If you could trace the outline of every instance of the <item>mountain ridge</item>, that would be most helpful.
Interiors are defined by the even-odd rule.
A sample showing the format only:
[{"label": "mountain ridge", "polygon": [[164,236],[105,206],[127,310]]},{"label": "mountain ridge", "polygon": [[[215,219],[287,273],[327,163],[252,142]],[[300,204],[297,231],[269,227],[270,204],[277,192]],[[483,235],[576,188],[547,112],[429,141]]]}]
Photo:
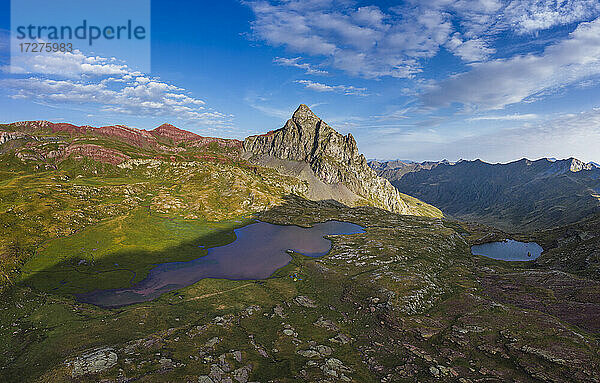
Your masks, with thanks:
[{"label": "mountain ridge", "polygon": [[[189,161],[244,162],[254,157],[254,165],[275,169],[280,175],[297,179],[301,183],[293,190],[312,200],[331,199],[353,206],[370,205],[403,214],[441,216],[441,211],[409,196],[400,194],[386,179],[378,177],[367,165],[366,159],[359,152],[355,141],[351,134],[344,137],[315,115],[306,105],[302,104],[284,127],[263,134],[248,137],[244,141],[214,137],[205,137],[165,123],[150,130],[134,128],[123,125],[111,125],[96,127],[66,123],[55,123],[43,120],[18,122],[0,125],[0,144],[5,144],[0,151],[12,151],[21,162],[37,161],[36,168],[57,169],[59,163],[71,157],[77,159],[89,158],[106,164],[129,167],[126,163],[149,159],[174,162]],[[259,150],[250,143],[266,140],[273,144],[266,150]],[[300,143],[303,147],[297,148]]]},{"label": "mountain ridge", "polygon": [[[323,140],[286,141],[275,149],[304,160],[290,160],[245,151],[242,142],[199,139],[166,125],[149,136],[121,125],[99,130],[62,125],[63,133],[53,133],[51,128],[0,126],[0,284],[2,325],[0,329],[0,381],[20,382],[173,381],[223,382],[230,381],[340,381],[369,382],[483,380],[580,382],[599,381],[598,335],[600,330],[598,219],[514,239],[540,242],[546,251],[537,261],[517,264],[471,255],[470,245],[499,234],[498,230],[436,217],[425,203],[399,196],[424,217],[396,214],[362,202],[348,207],[330,198],[357,196],[342,183],[325,183],[320,177],[349,177],[361,164],[360,153],[343,148],[356,142],[333,132]],[[355,223],[365,229],[361,234],[326,236],[330,244],[328,255],[315,258],[288,249],[289,262],[264,280],[207,278],[142,304],[109,309],[80,302],[81,294],[136,285],[166,266],[185,276],[184,262],[203,267],[210,249],[235,243],[242,227],[257,223],[294,226],[305,228],[327,221]],[[271,250],[272,235],[253,238],[260,252],[281,251],[289,246]],[[331,155],[341,149],[349,164]],[[224,259],[223,268],[234,269],[240,266]],[[569,172],[568,176],[581,177],[588,171]],[[434,172],[445,165],[407,175]],[[267,144],[282,133],[271,131]],[[458,168],[482,164],[464,162]],[[308,194],[329,199],[310,200]]]},{"label": "mountain ridge", "polygon": [[[434,204],[446,213],[461,219],[479,221],[509,231],[515,231],[543,229],[565,224],[572,224],[600,210],[600,199],[597,194],[600,187],[600,169],[574,158],[552,161],[546,158],[532,161],[524,158],[505,164],[491,164],[480,160],[460,161],[454,164],[437,164],[429,169],[419,169],[415,171],[407,171],[399,177],[392,179],[392,184],[402,192],[412,195],[428,203]],[[388,177],[395,176],[380,170],[379,174]]]},{"label": "mountain ridge", "polygon": [[88,125],[76,125],[69,123],[55,123],[45,120],[32,120],[30,121],[22,121],[5,124],[5,126],[12,126],[25,129],[24,133],[33,133],[37,129],[48,129],[53,133],[86,134],[86,133],[97,134],[123,139],[129,143],[138,146],[143,147],[143,145],[157,147],[160,143],[160,139],[169,139],[176,145],[183,142],[187,143],[198,142],[204,143],[217,141],[221,143],[230,142],[230,146],[241,146],[241,141],[236,139],[227,139],[223,138],[202,136],[186,130],[178,128],[173,125],[168,123],[164,123],[150,130],[135,128],[120,124],[110,125],[95,127]]},{"label": "mountain ridge", "polygon": [[592,161],[586,162],[580,160],[575,157],[571,157],[563,159],[558,159],[551,157],[544,157],[534,160],[524,157],[523,158],[507,162],[489,162],[478,158],[472,160],[460,159],[456,162],[452,162],[445,159],[438,161],[421,161],[421,162],[409,160],[382,160],[372,159],[368,160],[369,166],[378,172],[386,170],[394,170],[406,167],[422,165],[418,170],[427,166],[433,167],[441,164],[454,165],[463,162],[479,162],[490,165],[508,165],[517,162],[523,161],[532,163],[534,162],[546,160],[548,162],[553,163],[560,162],[558,163],[570,162],[571,171],[576,172],[582,170],[592,170],[595,168],[600,168],[600,164]]}]

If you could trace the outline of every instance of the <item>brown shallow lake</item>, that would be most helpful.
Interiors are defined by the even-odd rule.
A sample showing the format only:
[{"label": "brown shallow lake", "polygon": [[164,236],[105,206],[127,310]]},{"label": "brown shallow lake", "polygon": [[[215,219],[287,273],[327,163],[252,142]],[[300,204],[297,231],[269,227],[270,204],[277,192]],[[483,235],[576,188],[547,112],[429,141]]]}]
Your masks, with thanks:
[{"label": "brown shallow lake", "polygon": [[105,307],[118,307],[151,300],[165,293],[191,285],[205,278],[213,278],[237,280],[251,280],[268,278],[277,270],[290,262],[291,257],[286,251],[291,250],[307,256],[317,257],[328,254],[332,243],[323,236],[363,233],[363,228],[355,224],[337,221],[322,222],[307,228],[290,225],[278,225],[262,222],[257,222],[235,230],[236,240],[226,245],[207,249],[209,254],[187,262],[174,262],[160,264],[151,270],[146,278],[138,283],[127,288],[102,290],[98,290],[76,296],[79,301]]}]

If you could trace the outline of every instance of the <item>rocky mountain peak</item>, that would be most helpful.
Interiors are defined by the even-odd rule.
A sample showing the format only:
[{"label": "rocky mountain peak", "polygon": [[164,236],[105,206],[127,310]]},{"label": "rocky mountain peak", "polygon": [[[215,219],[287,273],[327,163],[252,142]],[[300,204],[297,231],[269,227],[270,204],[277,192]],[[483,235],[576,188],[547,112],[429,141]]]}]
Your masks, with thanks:
[{"label": "rocky mountain peak", "polygon": [[368,167],[365,157],[359,153],[356,143],[351,134],[344,136],[332,128],[312,112],[308,106],[302,103],[282,128],[265,135],[259,135],[246,138],[243,145],[244,150],[252,155],[265,155],[284,160],[299,161],[307,162],[317,178],[328,184],[342,184],[354,193],[376,206],[392,211],[402,213],[410,213],[408,206],[403,200],[401,194],[386,180],[377,176],[373,170]]},{"label": "rocky mountain peak", "polygon": [[573,172],[578,172],[584,170],[591,170],[594,168],[592,164],[587,164],[582,161],[575,158],[571,158],[573,159],[570,159],[570,171]]},{"label": "rocky mountain peak", "polygon": [[308,106],[304,104],[300,104],[292,116],[292,120],[298,124],[303,127],[315,127],[316,125],[321,119],[316,116]]}]

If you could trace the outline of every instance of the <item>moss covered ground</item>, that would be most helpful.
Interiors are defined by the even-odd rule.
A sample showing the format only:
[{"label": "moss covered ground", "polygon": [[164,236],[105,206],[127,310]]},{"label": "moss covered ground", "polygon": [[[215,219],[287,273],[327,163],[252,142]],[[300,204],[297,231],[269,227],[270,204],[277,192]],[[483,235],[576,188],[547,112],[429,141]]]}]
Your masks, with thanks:
[{"label": "moss covered ground", "polygon": [[[595,331],[539,308],[522,309],[521,302],[508,302],[487,279],[492,268],[495,275],[525,275],[508,263],[471,257],[468,244],[457,230],[456,223],[434,219],[395,215],[375,208],[346,208],[334,203],[308,201],[288,196],[280,204],[259,215],[260,219],[271,223],[307,225],[332,219],[356,223],[366,228],[365,234],[330,236],[333,246],[327,257],[313,258],[294,253],[292,262],[264,281],[238,281],[207,279],[149,302],[111,310],[77,302],[71,294],[96,286],[119,286],[129,283],[131,274],[114,272],[110,277],[99,277],[94,274],[114,261],[146,265],[145,260],[133,254],[162,259],[186,259],[186,244],[214,246],[234,240],[231,229],[244,221],[234,220],[219,223],[179,221],[149,215],[142,209],[135,209],[127,219],[106,221],[69,237],[52,239],[41,249],[37,268],[29,261],[19,281],[2,293],[0,317],[0,375],[4,381],[77,382],[115,381],[170,382],[225,381],[238,377],[241,381],[278,382],[317,381],[393,382],[398,381],[475,381],[481,379],[532,381],[588,381],[597,377],[599,358]],[[154,241],[138,239],[139,226],[151,222]],[[528,289],[522,293],[547,299],[547,289]],[[63,285],[54,271],[76,268],[62,273],[70,282]],[[128,252],[118,252],[117,242],[132,246]],[[506,283],[523,287],[514,277]],[[178,231],[182,242],[169,238]],[[86,267],[77,265],[81,259],[91,262]],[[88,242],[93,232],[99,243]],[[301,280],[289,278],[295,273]],[[79,247],[86,251],[71,252]]]},{"label": "moss covered ground", "polygon": [[[302,198],[303,182],[239,160],[232,149],[213,145],[206,148],[184,148],[174,161],[158,161],[150,151],[109,139],[101,145],[124,153],[133,158],[117,166],[85,158],[37,159],[15,155],[15,148],[30,156],[39,156],[39,142],[12,140],[0,148],[0,382],[6,382],[314,382],[537,381],[578,382],[599,381],[600,284],[588,275],[564,268],[559,262],[503,262],[470,255],[470,244],[504,237],[505,233],[480,225],[470,225],[439,218],[436,210],[406,197],[430,217],[402,216],[372,207],[347,207],[332,201],[309,201]],[[206,279],[148,302],[108,310],[76,301],[75,294],[98,289],[126,287],[139,281],[158,263],[190,260],[206,254],[206,249],[235,241],[234,229],[255,218],[275,224],[309,225],[330,220],[353,222],[366,228],[363,234],[331,236],[332,249],[325,257],[313,258],[293,253],[291,262],[267,279],[241,281]],[[588,226],[535,234],[546,250],[557,244],[549,255],[566,253],[577,240],[594,250],[593,220]],[[101,137],[78,137],[98,144]],[[213,159],[193,160],[199,153]],[[65,135],[60,138],[69,142],[75,138]]]}]

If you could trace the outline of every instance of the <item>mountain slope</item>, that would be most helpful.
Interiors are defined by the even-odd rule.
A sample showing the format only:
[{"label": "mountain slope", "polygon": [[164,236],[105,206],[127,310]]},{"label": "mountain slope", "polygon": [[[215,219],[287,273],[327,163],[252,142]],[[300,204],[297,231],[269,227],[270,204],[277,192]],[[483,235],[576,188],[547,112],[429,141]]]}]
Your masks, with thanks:
[{"label": "mountain slope", "polygon": [[462,219],[473,220],[497,226],[508,231],[518,231],[548,228],[575,222],[589,215],[599,211],[600,169],[575,159],[552,161],[545,159],[534,161],[523,159],[507,164],[490,164],[479,160],[471,161],[461,161],[455,164],[441,163],[431,169],[407,173],[399,179],[392,182],[400,191],[409,194],[441,208],[446,213]]},{"label": "mountain slope", "polygon": [[557,269],[578,275],[590,279],[600,280],[600,213],[589,216],[576,223],[552,229],[535,232],[531,234],[530,238],[541,244],[545,250],[542,256],[534,261],[536,264],[542,267]]},{"label": "mountain slope", "polygon": [[[339,137],[330,131],[330,139],[309,146],[308,162],[245,152],[240,141],[201,137],[167,126],[148,132],[121,126],[96,128],[38,122],[0,126],[0,273],[11,282],[0,285],[0,381],[13,382],[282,382],[421,382],[460,381],[580,382],[599,381],[600,283],[556,271],[544,265],[518,265],[471,256],[464,227],[444,219],[401,215],[370,206],[348,207],[332,201],[311,201],[297,196],[361,198],[342,182],[328,183],[326,176],[339,174],[338,164],[325,157]],[[126,287],[145,279],[159,263],[201,261],[210,249],[236,241],[236,229],[258,220],[274,224],[306,226],[333,220],[355,223],[365,228],[363,234],[327,236],[332,249],[323,257],[312,257],[289,251],[291,262],[262,280],[204,279],[145,303],[109,309],[77,301],[77,293]],[[363,182],[364,174],[346,180]],[[310,153],[321,150],[322,160]],[[407,206],[421,206],[416,199]],[[354,202],[369,204],[365,198]]]},{"label": "mountain slope", "polygon": [[[392,190],[392,197],[400,195],[386,180],[377,178],[369,168],[366,178],[373,190],[363,198],[350,189],[351,183],[332,183],[315,175],[308,161],[291,162],[273,157],[268,163],[251,163],[245,159],[241,141],[201,136],[166,124],[149,131],[118,125],[97,128],[44,121],[27,121],[0,125],[0,223],[0,282],[10,281],[41,244],[54,238],[71,234],[105,220],[117,219],[145,206],[152,212],[174,218],[208,221],[220,221],[253,214],[282,203],[284,197],[291,194],[314,200],[334,200],[350,205],[391,206],[385,198],[386,194],[377,190],[380,186]],[[396,203],[403,203],[404,211],[414,215],[441,216],[439,210],[408,196],[403,196]],[[312,163],[332,164],[323,157],[329,155],[335,143],[322,140],[327,149],[310,157]],[[361,159],[353,139],[349,139],[337,155]],[[354,176],[343,181],[357,182],[364,179],[361,167],[353,167]],[[327,137],[338,138],[338,134],[331,129]],[[280,150],[287,150],[282,141]]]},{"label": "mountain slope", "polygon": [[[331,251],[324,257],[308,257],[291,251],[292,261],[269,278],[261,280],[206,279],[148,302],[110,310],[77,301],[72,293],[128,285],[133,275],[138,281],[157,263],[195,259],[208,251],[199,247],[223,246],[235,240],[235,223],[206,223],[157,215],[141,208],[132,214],[95,225],[90,230],[50,241],[37,256],[60,260],[41,272],[25,274],[22,281],[0,293],[0,381],[7,382],[223,382],[471,382],[500,381],[597,382],[600,378],[598,336],[600,329],[600,283],[549,270],[472,257],[463,236],[453,229],[456,225],[444,220],[395,214],[370,207],[349,208],[325,201],[315,202],[293,197],[259,215],[260,221],[278,224],[307,226],[332,219],[365,226],[365,234],[331,236]],[[147,266],[133,274],[131,259]]]},{"label": "mountain slope", "polygon": [[419,171],[424,169],[429,170],[442,163],[450,164],[446,159],[440,162],[434,162],[428,161],[419,163],[417,162],[412,162],[395,160],[393,161],[386,161],[382,162],[378,161],[369,161],[368,165],[376,172],[378,176],[386,178],[391,182],[398,180],[408,173]]},{"label": "mountain slope", "polygon": [[[0,147],[0,152],[11,152],[22,162],[33,162],[37,168],[57,169],[57,165],[69,158],[87,158],[107,164],[118,165],[129,160],[150,159],[173,162],[184,161],[205,161],[236,162],[244,165],[246,169],[255,172],[256,166],[273,169],[282,176],[295,178],[299,184],[289,191],[312,200],[331,199],[353,206],[370,205],[405,214],[440,217],[441,213],[438,209],[409,196],[399,193],[384,179],[380,178],[367,166],[364,157],[359,153],[355,142],[351,135],[344,137],[321,121],[305,105],[301,105],[284,128],[262,135],[247,138],[243,144],[239,140],[200,136],[168,124],[164,124],[150,131],[119,125],[104,126],[99,128],[44,121],[29,121],[0,125],[0,144],[9,143]],[[246,160],[254,155],[250,165]],[[264,148],[267,140],[269,148]]]},{"label": "mountain slope", "polygon": [[[439,211],[435,209],[400,193],[386,180],[377,176],[375,172],[368,167],[365,157],[359,153],[356,143],[351,134],[343,136],[328,125],[311,111],[306,105],[302,104],[282,128],[262,135],[248,137],[244,142],[244,148],[255,162],[261,164],[268,164],[275,159],[307,163],[316,177],[327,185],[336,185],[353,193],[365,200],[370,204],[388,210],[404,214],[425,215],[440,215]],[[280,166],[282,161],[276,161]]]}]

